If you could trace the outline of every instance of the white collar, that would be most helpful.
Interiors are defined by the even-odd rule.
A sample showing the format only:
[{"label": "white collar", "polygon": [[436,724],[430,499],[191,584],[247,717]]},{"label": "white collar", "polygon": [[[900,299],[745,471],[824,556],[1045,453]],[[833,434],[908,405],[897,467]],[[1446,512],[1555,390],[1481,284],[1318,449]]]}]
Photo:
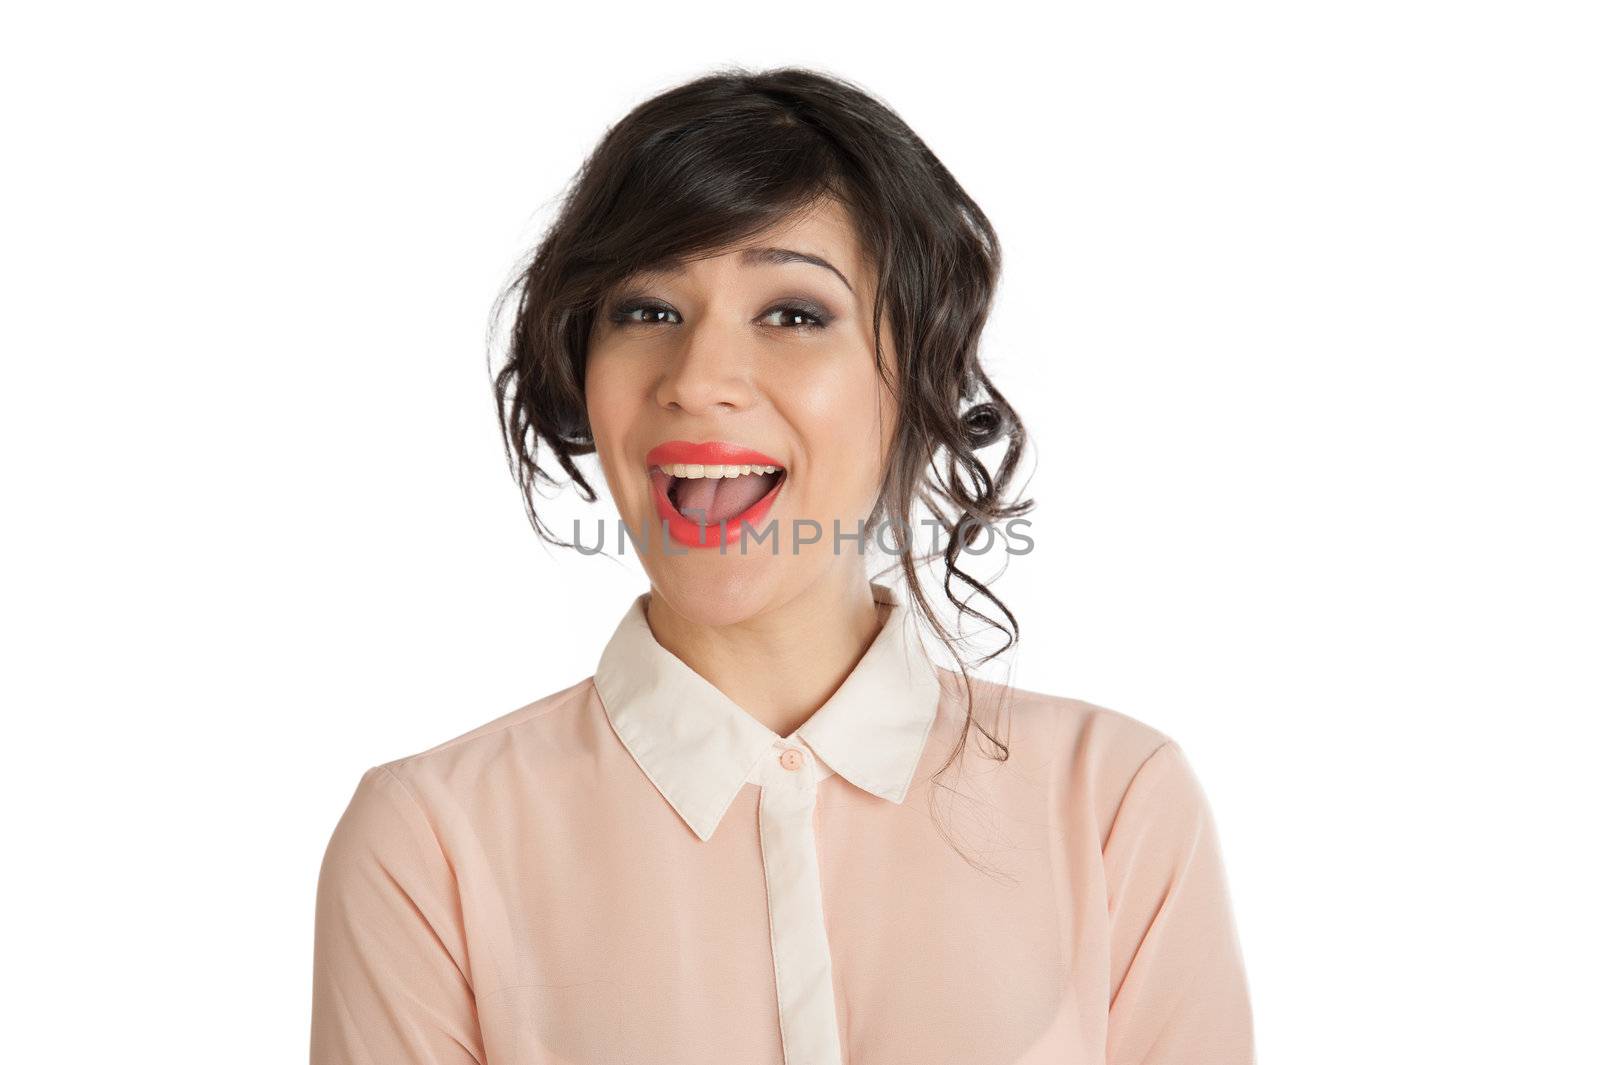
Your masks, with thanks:
[{"label": "white collar", "polygon": [[[784,740],[656,641],[646,619],[645,608],[651,593],[645,591],[632,602],[603,651],[592,679],[612,727],[649,780],[702,840],[708,840],[745,782],[753,777],[761,758]],[[836,771],[855,786],[894,803],[903,802],[924,749],[941,698],[938,674],[909,621],[910,613],[887,586],[871,582],[874,601],[891,605],[889,617],[861,660],[832,697],[797,729],[792,739],[804,741],[819,761],[819,780]]]}]

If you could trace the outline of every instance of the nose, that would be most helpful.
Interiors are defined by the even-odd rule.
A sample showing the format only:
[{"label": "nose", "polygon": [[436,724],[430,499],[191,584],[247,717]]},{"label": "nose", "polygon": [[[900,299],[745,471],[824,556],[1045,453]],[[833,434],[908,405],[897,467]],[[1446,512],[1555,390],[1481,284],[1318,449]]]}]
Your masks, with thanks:
[{"label": "nose", "polygon": [[656,387],[656,399],[663,408],[694,415],[735,412],[750,407],[756,396],[754,352],[748,339],[739,337],[733,330],[717,328],[714,323],[702,322],[691,328],[679,349],[668,363]]}]

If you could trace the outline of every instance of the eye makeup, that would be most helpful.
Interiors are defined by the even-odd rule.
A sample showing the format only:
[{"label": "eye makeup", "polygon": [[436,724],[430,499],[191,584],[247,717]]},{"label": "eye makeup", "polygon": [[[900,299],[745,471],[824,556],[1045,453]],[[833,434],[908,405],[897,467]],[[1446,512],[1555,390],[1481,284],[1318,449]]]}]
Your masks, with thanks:
[{"label": "eye makeup", "polygon": [[[786,297],[773,302],[756,320],[761,321],[779,313],[783,323],[772,328],[812,331],[826,328],[834,321],[834,315],[817,301],[803,297]],[[648,316],[661,314],[678,315],[677,311],[665,303],[640,295],[626,295],[613,302],[606,316],[607,320],[618,326],[672,324]],[[647,317],[641,318],[633,317],[642,312]]]}]

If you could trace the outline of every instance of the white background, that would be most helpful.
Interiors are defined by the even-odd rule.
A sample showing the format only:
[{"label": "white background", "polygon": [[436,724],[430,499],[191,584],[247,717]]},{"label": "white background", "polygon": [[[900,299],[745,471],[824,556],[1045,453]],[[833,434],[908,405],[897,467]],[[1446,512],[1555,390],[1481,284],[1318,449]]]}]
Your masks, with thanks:
[{"label": "white background", "polygon": [[1205,782],[1223,837],[1264,1062],[1593,1061],[1597,662],[1596,357],[1600,356],[1599,41],[1589,4],[1350,2],[1035,7],[846,5],[411,9],[402,5],[40,5],[8,17],[0,52],[4,110],[3,231],[4,678],[8,1059],[300,1061],[307,1041],[313,896],[321,850],[362,769],[434,744],[582,678],[643,578],[636,566],[542,548],[524,521],[494,428],[485,339],[490,303],[604,128],[646,96],[719,65],[805,64],[858,81],[900,111],[991,215],[1007,258],[986,357],[1031,429],[1035,553],[1015,559],[996,588],[1023,621],[1013,683],[1116,707],[1177,737]]}]

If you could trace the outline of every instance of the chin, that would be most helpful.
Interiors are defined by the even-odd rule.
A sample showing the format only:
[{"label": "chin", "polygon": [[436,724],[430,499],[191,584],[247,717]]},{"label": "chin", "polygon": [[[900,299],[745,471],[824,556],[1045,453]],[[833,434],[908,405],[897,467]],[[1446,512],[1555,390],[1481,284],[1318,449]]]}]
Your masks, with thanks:
[{"label": "chin", "polygon": [[696,625],[717,626],[736,624],[758,615],[788,597],[788,584],[797,577],[793,563],[800,560],[766,556],[713,555],[695,554],[654,559],[647,568],[653,591],[675,614]]}]

